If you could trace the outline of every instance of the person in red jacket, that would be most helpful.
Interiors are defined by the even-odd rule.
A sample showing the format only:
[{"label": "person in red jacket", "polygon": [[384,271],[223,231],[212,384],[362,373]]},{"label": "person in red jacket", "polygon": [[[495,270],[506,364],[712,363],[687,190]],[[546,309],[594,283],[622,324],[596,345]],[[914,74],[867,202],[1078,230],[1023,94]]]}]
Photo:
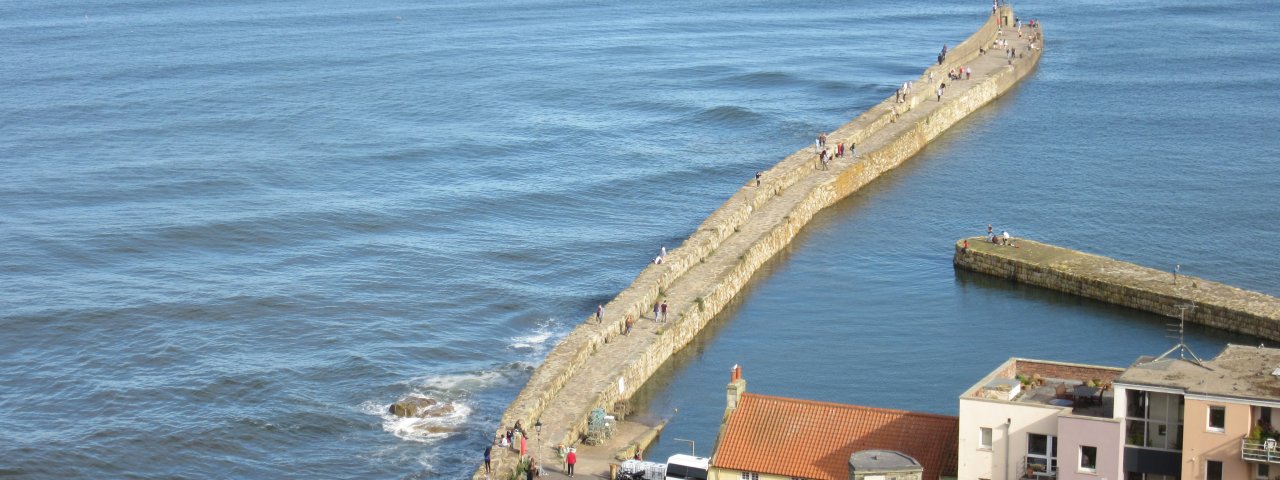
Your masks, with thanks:
[{"label": "person in red jacket", "polygon": [[567,470],[567,474],[570,478],[574,476],[574,467],[577,461],[575,449],[570,449],[566,457]]}]

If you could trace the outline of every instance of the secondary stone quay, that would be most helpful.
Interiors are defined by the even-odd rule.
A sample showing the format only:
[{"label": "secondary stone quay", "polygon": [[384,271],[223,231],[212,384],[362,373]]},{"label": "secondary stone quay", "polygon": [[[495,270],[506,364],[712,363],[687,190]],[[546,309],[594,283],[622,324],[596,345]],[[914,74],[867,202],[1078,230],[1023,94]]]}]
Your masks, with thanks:
[{"label": "secondary stone quay", "polygon": [[998,276],[1024,283],[1176,318],[1182,315],[1186,321],[1272,340],[1280,340],[1280,298],[1242,289],[1192,276],[1176,275],[1171,271],[1162,271],[1108,258],[1023,239],[1013,239],[1014,246],[994,244],[981,236],[956,241],[954,263],[957,268]]},{"label": "secondary stone quay", "polygon": [[[992,14],[976,33],[949,50],[941,62],[929,67],[914,81],[904,100],[893,95],[828,135],[827,145],[833,152],[836,143],[855,144],[857,156],[836,157],[823,169],[812,145],[790,155],[758,178],[745,171],[742,178],[749,181],[706,219],[694,233],[660,263],[645,268],[631,284],[606,305],[603,321],[597,322],[594,313],[555,346],[505,412],[496,435],[520,421],[530,436],[530,452],[552,478],[560,478],[560,461],[553,446],[575,444],[586,429],[591,410],[598,407],[611,411],[618,402],[628,400],[672,354],[684,347],[744,287],[758,268],[785,247],[817,212],[850,195],[881,174],[901,164],[957,122],[1007,91],[1035,68],[1041,53],[1040,26],[1015,28],[1014,13],[1007,5]],[[520,461],[518,452],[494,447],[493,478],[510,479]],[[668,303],[668,319],[658,323],[651,315],[654,303]],[[962,66],[970,68],[972,77],[951,80],[947,73]],[[579,465],[608,465],[605,461],[586,462],[579,449]],[[626,317],[636,320],[630,334],[624,335]],[[605,476],[607,472],[578,469],[585,476]],[[487,477],[483,465],[474,474],[475,480]],[[942,82],[947,86],[939,99],[936,90]],[[541,420],[541,433],[530,427]]]}]

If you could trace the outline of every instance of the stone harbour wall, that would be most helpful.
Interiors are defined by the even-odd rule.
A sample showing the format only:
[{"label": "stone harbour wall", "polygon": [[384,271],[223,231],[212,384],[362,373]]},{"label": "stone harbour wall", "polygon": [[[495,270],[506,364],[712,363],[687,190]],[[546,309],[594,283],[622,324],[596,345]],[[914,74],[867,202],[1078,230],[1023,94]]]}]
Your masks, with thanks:
[{"label": "stone harbour wall", "polygon": [[[1195,305],[1185,313],[1185,321],[1271,340],[1280,340],[1280,298],[1191,276],[1180,275],[1175,283],[1172,272],[1157,270],[1108,258],[1023,239],[1014,240],[1017,248],[992,244],[981,237],[972,237],[956,242],[954,261],[956,268],[1002,277],[1015,281],[1176,318],[1181,314],[1179,306]],[[970,247],[967,252],[961,246],[967,239]]]},{"label": "stone harbour wall", "polygon": [[[669,253],[662,265],[651,265],[605,306],[607,329],[596,325],[593,313],[551,350],[502,417],[503,426],[543,417],[553,399],[568,387],[576,395],[589,396],[591,405],[608,409],[633,395],[668,358],[693,340],[712,318],[726,306],[747,283],[761,265],[785,247],[816,213],[853,193],[883,173],[901,164],[956,122],[1001,95],[1034,69],[1042,50],[1032,50],[1027,57],[988,74],[985,79],[975,75],[972,87],[948,98],[941,105],[933,102],[931,93],[914,95],[909,103],[899,105],[890,97],[832,133],[830,137],[859,143],[861,158],[821,183],[806,189],[784,215],[760,215],[757,211],[775,204],[806,178],[813,178],[816,159],[810,147],[793,153],[766,172],[759,188],[752,179],[711,214],[686,241]],[[687,298],[697,298],[693,304],[675,312],[676,318],[660,326],[655,337],[636,352],[615,345],[621,334],[624,316],[641,317],[656,302],[676,294],[671,287],[692,269],[709,260],[721,249],[740,253],[734,261],[703,282],[681,285]],[[929,66],[918,82],[924,82],[932,70],[936,78],[945,79],[947,70],[977,58],[979,46],[992,43],[997,33],[997,16],[991,16],[975,34],[951,50],[945,64]],[[579,375],[596,364],[593,359],[615,347],[621,355],[630,355],[621,370],[605,375]],[[550,444],[572,444],[587,429],[585,412],[564,429],[557,428],[548,435]],[[903,115],[920,106],[926,96],[934,110],[907,121]],[[899,128],[890,138],[876,140],[877,147],[863,151],[862,141],[892,129]],[[747,229],[764,231],[747,246],[740,243],[745,235],[734,235]],[[503,472],[512,459],[495,457],[495,468]],[[485,478],[482,467],[473,478]],[[582,384],[583,377],[591,379],[591,384]],[[1013,14],[1005,6],[1001,12]]]}]

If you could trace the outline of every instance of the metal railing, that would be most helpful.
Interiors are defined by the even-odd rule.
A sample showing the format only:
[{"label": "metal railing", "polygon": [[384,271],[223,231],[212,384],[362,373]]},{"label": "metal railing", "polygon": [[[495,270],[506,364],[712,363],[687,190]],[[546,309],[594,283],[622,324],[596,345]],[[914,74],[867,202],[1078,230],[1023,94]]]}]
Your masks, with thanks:
[{"label": "metal railing", "polygon": [[1277,448],[1277,443],[1275,439],[1259,440],[1246,439],[1242,439],[1242,459],[1247,460],[1261,462],[1280,464],[1280,448]]}]

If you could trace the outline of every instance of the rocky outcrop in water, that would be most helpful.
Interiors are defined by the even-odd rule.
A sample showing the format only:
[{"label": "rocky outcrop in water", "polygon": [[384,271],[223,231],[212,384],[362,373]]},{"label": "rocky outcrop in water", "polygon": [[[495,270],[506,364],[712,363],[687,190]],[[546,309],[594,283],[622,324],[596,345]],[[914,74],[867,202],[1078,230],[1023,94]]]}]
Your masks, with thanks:
[{"label": "rocky outcrop in water", "polygon": [[442,417],[451,414],[456,410],[452,403],[442,403],[432,398],[412,396],[402,399],[390,405],[389,412],[393,415],[406,418],[411,417],[425,418]]}]

